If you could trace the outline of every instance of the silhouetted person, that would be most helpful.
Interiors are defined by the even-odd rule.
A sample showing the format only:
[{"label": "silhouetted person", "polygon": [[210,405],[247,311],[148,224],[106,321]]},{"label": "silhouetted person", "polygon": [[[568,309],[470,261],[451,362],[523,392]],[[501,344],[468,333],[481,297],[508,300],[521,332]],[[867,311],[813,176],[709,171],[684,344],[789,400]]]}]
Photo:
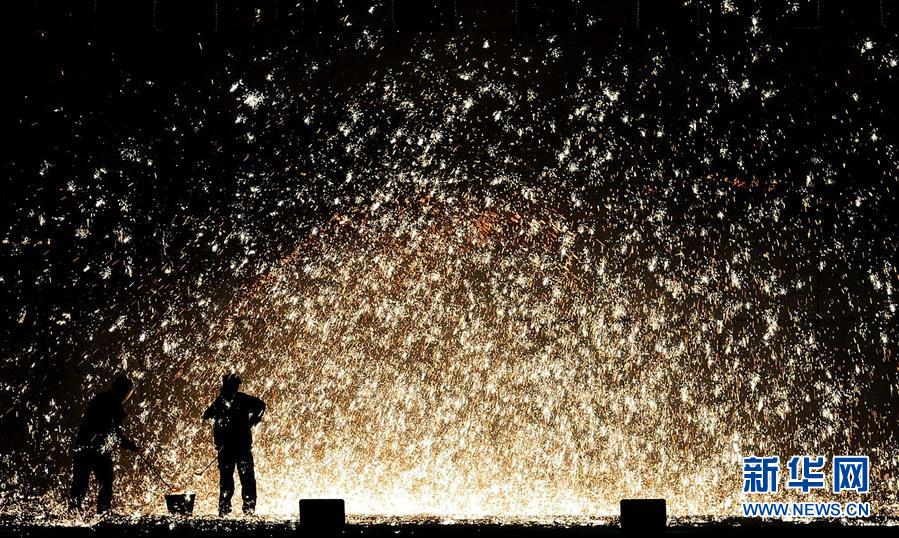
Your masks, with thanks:
[{"label": "silhouetted person", "polygon": [[203,420],[214,419],[213,430],[220,474],[219,516],[223,516],[231,513],[231,501],[234,491],[234,471],[236,466],[241,484],[241,494],[243,502],[243,513],[248,514],[254,513],[256,502],[256,485],[252,452],[252,427],[259,423],[266,409],[264,402],[257,398],[238,391],[241,380],[235,373],[223,376],[220,394],[204,413]]},{"label": "silhouetted person", "polygon": [[98,483],[97,506],[97,513],[107,512],[111,508],[114,473],[114,465],[113,456],[119,446],[135,452],[138,447],[123,434],[122,425],[125,415],[123,404],[132,395],[133,383],[127,376],[117,376],[109,390],[97,394],[90,400],[85,411],[75,440],[73,464],[73,476],[70,494],[70,509],[80,510],[89,485],[90,475],[94,475]]}]

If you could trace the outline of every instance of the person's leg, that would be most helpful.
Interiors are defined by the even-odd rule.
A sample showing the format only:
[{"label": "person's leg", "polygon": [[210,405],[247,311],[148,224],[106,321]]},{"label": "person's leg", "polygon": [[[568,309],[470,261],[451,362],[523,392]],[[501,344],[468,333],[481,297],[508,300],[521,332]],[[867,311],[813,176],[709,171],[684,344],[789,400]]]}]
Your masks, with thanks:
[{"label": "person's leg", "polygon": [[89,459],[84,452],[76,449],[73,461],[73,470],[72,485],[70,490],[69,505],[69,510],[80,510],[89,485],[89,479],[92,471],[92,467]]},{"label": "person's leg", "polygon": [[241,494],[243,502],[243,514],[254,514],[256,503],[256,483],[252,453],[248,451],[237,459],[237,468],[241,484]]},{"label": "person's leg", "polygon": [[218,466],[220,474],[219,516],[223,516],[231,513],[231,501],[234,491],[234,477],[235,463],[233,455],[228,451],[224,450],[220,450],[218,456]]},{"label": "person's leg", "polygon": [[97,513],[103,513],[107,512],[111,509],[113,493],[114,468],[112,457],[105,455],[97,455],[95,461],[94,468],[94,472],[98,485],[97,508]]}]

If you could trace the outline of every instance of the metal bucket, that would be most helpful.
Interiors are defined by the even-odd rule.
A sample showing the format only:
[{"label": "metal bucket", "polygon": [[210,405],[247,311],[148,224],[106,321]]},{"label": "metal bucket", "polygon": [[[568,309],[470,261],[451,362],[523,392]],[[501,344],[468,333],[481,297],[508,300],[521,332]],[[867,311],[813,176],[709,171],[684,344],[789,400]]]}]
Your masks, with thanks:
[{"label": "metal bucket", "polygon": [[192,515],[196,493],[177,493],[165,495],[166,506],[169,512],[174,515]]}]

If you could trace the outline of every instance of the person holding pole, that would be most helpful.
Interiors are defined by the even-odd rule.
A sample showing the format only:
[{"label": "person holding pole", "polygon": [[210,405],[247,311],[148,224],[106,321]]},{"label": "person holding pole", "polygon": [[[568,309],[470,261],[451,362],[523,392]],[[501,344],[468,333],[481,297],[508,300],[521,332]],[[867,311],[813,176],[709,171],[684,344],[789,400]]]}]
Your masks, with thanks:
[{"label": "person holding pole", "polygon": [[114,456],[117,449],[121,447],[137,453],[137,445],[123,434],[122,425],[126,415],[123,404],[133,392],[133,383],[126,375],[120,375],[114,380],[110,389],[99,393],[90,400],[85,411],[75,440],[73,460],[73,475],[69,498],[69,510],[80,512],[92,473],[98,482],[97,513],[105,513],[111,509],[113,493],[114,469]]},{"label": "person holding pole", "polygon": [[231,512],[231,501],[234,491],[234,472],[236,467],[241,483],[241,495],[243,502],[243,513],[249,515],[254,514],[256,503],[256,483],[252,450],[252,427],[260,422],[267,407],[262,400],[239,391],[241,380],[235,373],[223,376],[220,394],[204,413],[203,420],[213,419],[213,432],[220,475],[219,516],[225,516]]}]

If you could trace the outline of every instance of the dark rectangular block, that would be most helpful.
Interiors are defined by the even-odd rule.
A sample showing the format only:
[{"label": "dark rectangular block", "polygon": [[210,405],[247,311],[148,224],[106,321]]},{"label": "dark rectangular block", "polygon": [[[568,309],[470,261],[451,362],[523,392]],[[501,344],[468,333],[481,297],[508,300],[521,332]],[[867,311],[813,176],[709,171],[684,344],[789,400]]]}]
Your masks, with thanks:
[{"label": "dark rectangular block", "polygon": [[326,535],[335,534],[345,526],[345,504],[343,499],[300,499],[299,504],[300,531],[306,534]]},{"label": "dark rectangular block", "polygon": [[621,518],[620,516],[622,532],[629,534],[657,534],[664,533],[667,519],[666,510],[666,503],[664,499],[622,499],[620,503]]}]

